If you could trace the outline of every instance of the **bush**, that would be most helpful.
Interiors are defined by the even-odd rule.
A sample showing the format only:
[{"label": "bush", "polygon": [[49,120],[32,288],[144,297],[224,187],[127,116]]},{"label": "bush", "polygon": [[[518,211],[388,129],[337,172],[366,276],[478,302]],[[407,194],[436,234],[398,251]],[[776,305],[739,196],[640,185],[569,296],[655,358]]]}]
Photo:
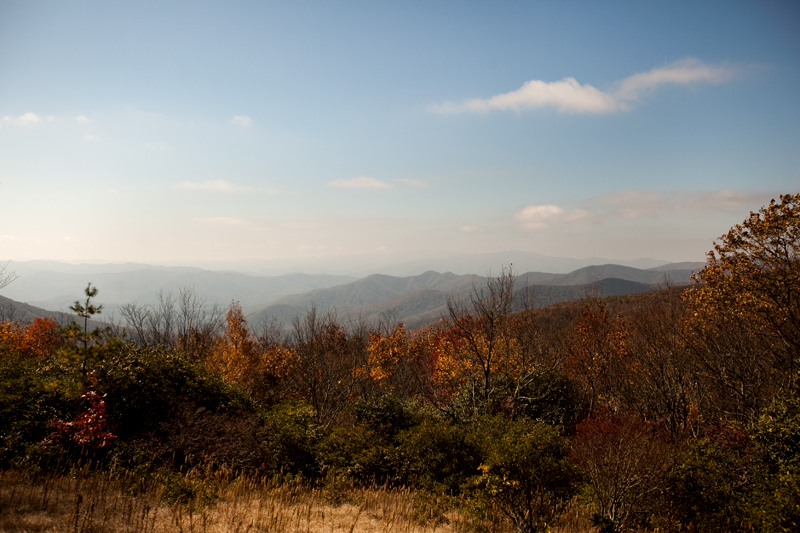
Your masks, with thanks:
[{"label": "bush", "polygon": [[395,447],[379,438],[374,432],[362,426],[336,428],[327,434],[316,447],[316,452],[322,475],[327,477],[334,476],[364,483],[374,482],[379,483],[394,482],[397,477],[398,454]]},{"label": "bush", "polygon": [[587,493],[595,508],[593,520],[605,532],[624,531],[645,525],[653,513],[658,511],[663,503],[663,494],[666,488],[667,474],[671,466],[674,451],[667,441],[665,433],[659,425],[645,421],[634,415],[618,415],[607,414],[587,419],[578,424],[572,440],[571,460],[584,471],[588,487]]},{"label": "bush", "polygon": [[761,475],[755,470],[752,440],[748,434],[737,428],[723,425],[716,428],[703,438],[692,441],[678,458],[669,476],[671,503],[678,522],[675,526],[682,530],[705,532],[715,531],[747,530],[751,525],[748,503],[752,496],[752,479]]},{"label": "bush", "polygon": [[392,442],[400,432],[408,429],[418,423],[418,417],[409,403],[393,395],[389,394],[373,400],[361,400],[355,403],[352,410],[358,423],[366,426],[385,442]]},{"label": "bush", "polygon": [[753,429],[754,437],[768,474],[759,485],[760,498],[754,510],[760,521],[763,531],[800,531],[800,398],[793,396],[780,398],[760,416]]},{"label": "bush", "polygon": [[471,438],[480,448],[482,460],[480,468],[481,474],[472,479],[472,495],[484,507],[498,508],[512,523],[516,531],[523,533],[532,533],[549,530],[577,491],[581,481],[580,472],[566,460],[570,442],[560,436],[556,428],[540,423],[532,423],[526,420],[510,421],[499,416],[479,420],[472,429]]},{"label": "bush", "polygon": [[315,452],[315,448],[323,433],[315,422],[315,413],[313,407],[303,402],[289,400],[275,405],[262,413],[263,426],[260,437],[262,447],[266,456],[266,471],[273,475],[290,475],[312,478],[319,476],[319,467]]},{"label": "bush", "polygon": [[406,483],[439,492],[458,493],[466,480],[475,474],[480,463],[478,451],[467,439],[467,432],[458,426],[442,421],[427,419],[418,425],[400,433],[398,437],[401,466],[401,471]]}]

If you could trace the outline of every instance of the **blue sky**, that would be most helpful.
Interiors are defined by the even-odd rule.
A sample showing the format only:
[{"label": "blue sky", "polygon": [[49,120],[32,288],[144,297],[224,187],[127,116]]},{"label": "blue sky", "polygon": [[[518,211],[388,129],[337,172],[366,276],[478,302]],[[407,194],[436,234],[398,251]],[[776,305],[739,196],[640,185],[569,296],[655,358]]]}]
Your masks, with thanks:
[{"label": "blue sky", "polygon": [[776,195],[800,191],[800,8],[793,2],[233,2],[1,2],[0,7],[0,260],[44,259],[166,262],[229,261],[354,254],[474,253],[524,249],[553,256],[702,260],[712,241]]}]

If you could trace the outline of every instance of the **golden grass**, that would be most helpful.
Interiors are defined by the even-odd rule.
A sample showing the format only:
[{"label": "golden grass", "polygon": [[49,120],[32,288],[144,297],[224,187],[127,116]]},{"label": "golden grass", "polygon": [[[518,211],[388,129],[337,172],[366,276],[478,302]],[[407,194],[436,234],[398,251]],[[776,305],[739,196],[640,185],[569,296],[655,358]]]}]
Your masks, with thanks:
[{"label": "golden grass", "polygon": [[[254,533],[258,532],[293,533],[455,533],[476,531],[476,523],[454,509],[423,517],[413,491],[382,488],[364,489],[348,489],[340,494],[348,503],[333,505],[325,489],[317,489],[294,483],[276,484],[243,479],[228,482],[214,481],[213,490],[219,498],[204,507],[191,503],[171,506],[162,503],[162,488],[152,487],[132,495],[130,480],[115,479],[108,475],[84,472],[70,477],[51,477],[34,483],[20,471],[0,472],[0,533]],[[572,533],[590,530],[583,514],[576,510],[566,514],[562,528],[553,531]],[[483,523],[483,531],[511,532],[508,525],[497,523]]]}]

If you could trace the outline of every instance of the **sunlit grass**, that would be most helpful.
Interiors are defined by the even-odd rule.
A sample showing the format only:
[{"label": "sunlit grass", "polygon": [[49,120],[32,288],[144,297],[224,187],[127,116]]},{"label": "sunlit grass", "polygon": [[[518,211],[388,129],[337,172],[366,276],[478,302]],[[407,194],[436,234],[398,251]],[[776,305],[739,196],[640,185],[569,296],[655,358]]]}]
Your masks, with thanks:
[{"label": "sunlit grass", "polygon": [[[412,490],[382,488],[360,489],[356,488],[338,489],[334,496],[326,487],[314,488],[291,482],[277,484],[263,480],[241,478],[232,480],[208,479],[201,481],[207,492],[204,504],[200,496],[170,505],[164,501],[164,486],[155,482],[146,487],[129,478],[82,470],[67,476],[51,476],[35,480],[21,471],[0,471],[0,531],[11,533],[83,533],[98,532],[121,533],[243,533],[248,532],[325,533],[393,533],[511,531],[507,524],[496,521],[477,521],[456,509],[438,506],[435,497],[426,501],[427,505],[420,505],[420,494]],[[589,531],[589,524],[577,507],[565,515],[562,528],[554,530],[566,533]]]}]

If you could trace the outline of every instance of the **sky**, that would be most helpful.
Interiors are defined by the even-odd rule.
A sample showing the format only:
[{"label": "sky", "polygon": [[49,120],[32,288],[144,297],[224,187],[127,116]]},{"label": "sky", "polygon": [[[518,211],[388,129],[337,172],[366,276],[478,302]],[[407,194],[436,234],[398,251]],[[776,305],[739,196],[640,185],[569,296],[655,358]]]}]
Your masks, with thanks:
[{"label": "sky", "polygon": [[283,258],[481,253],[520,250],[556,256],[699,261],[727,229],[780,194],[800,192],[800,5],[796,2],[448,2],[212,2],[0,1],[0,259],[174,263],[268,261]]}]

